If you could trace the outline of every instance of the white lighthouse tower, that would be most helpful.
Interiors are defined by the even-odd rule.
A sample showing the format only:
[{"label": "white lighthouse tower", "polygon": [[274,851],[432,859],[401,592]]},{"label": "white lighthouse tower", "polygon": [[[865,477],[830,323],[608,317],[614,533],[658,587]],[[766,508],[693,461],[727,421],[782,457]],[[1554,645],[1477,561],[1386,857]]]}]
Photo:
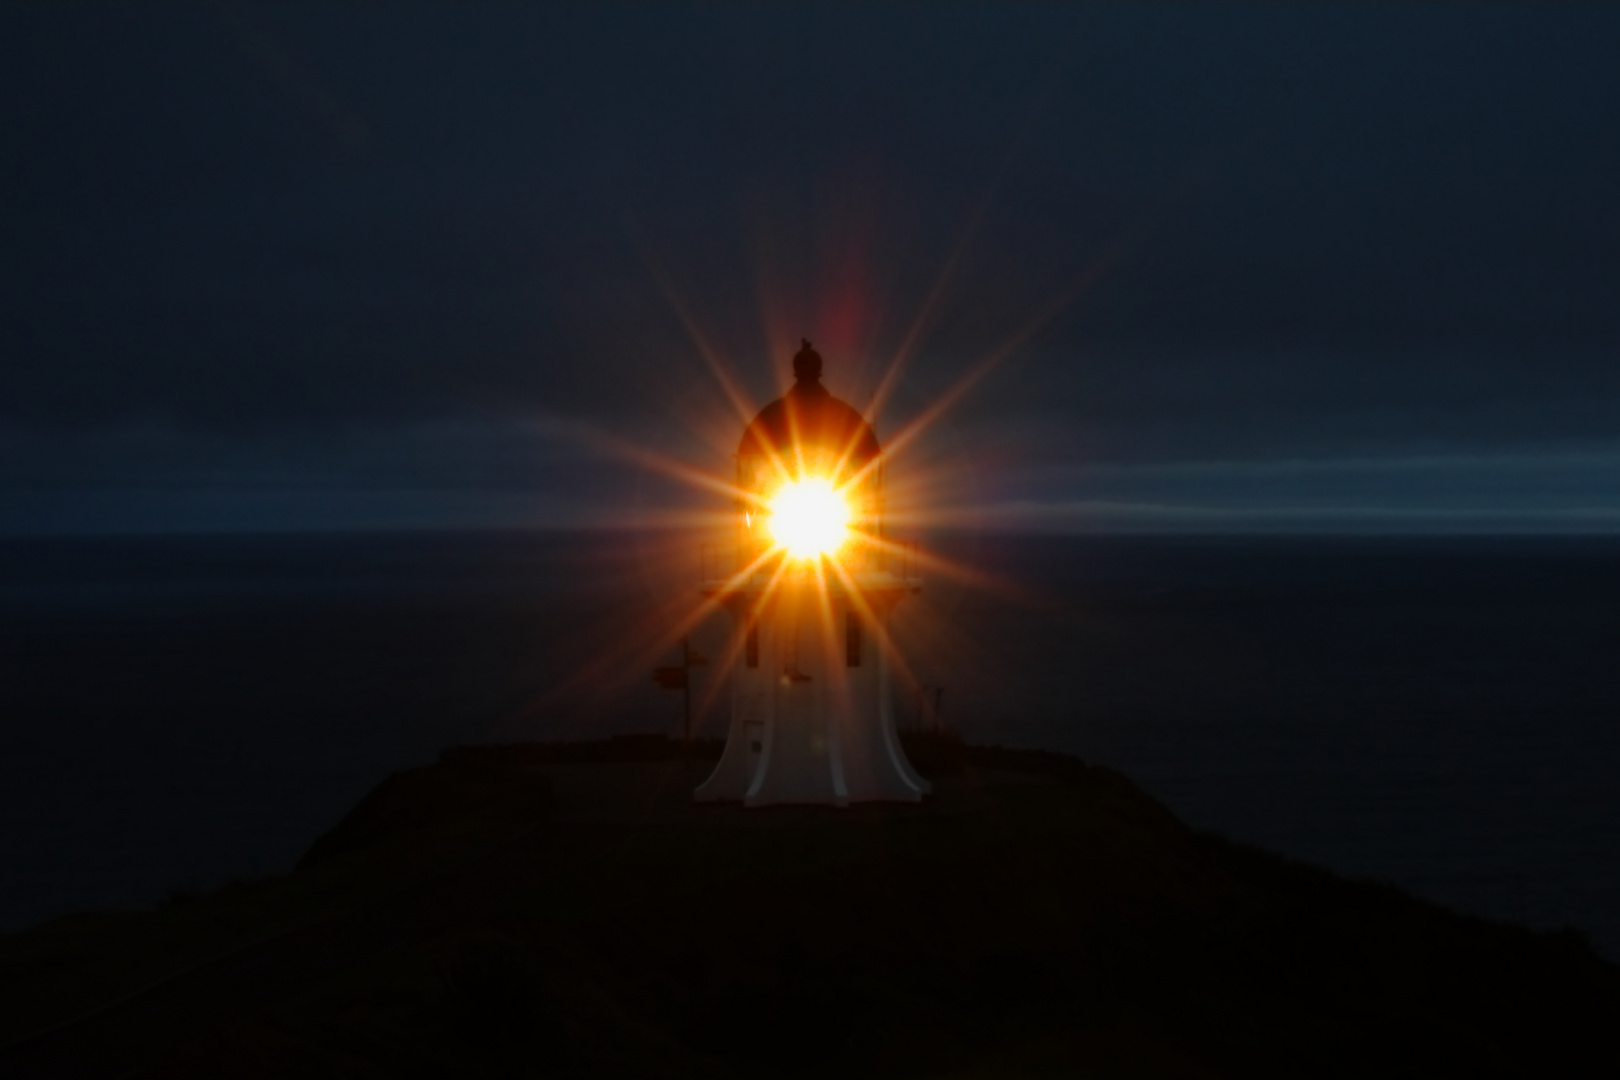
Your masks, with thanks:
[{"label": "white lighthouse tower", "polygon": [[921,589],[909,566],[883,538],[882,454],[872,428],[851,406],[830,395],[820,383],[822,360],[807,341],[794,359],[795,387],[765,408],[746,429],[737,453],[738,539],[735,575],[705,585],[705,592],[720,598],[733,616],[732,712],[727,742],[716,769],[694,794],[696,801],[740,801],[748,808],[791,803],[843,806],[864,801],[919,801],[930,789],[908,761],[897,738],[890,682],[887,623],[895,604]]}]

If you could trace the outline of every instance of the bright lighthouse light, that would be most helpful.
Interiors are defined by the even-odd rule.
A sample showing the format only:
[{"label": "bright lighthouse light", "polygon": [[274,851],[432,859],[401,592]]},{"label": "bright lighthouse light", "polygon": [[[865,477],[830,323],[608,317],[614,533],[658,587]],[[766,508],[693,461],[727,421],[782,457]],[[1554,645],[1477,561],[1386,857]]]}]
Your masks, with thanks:
[{"label": "bright lighthouse light", "polygon": [[772,538],[794,558],[807,559],[834,554],[846,539],[851,514],[847,502],[827,479],[808,478],[783,485],[769,501],[769,526]]}]

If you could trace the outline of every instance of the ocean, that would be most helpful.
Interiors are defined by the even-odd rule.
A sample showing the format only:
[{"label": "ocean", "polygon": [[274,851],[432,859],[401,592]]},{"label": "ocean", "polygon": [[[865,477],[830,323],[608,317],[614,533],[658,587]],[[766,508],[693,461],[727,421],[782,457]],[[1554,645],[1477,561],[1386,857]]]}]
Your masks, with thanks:
[{"label": "ocean", "polygon": [[[923,544],[943,560],[894,618],[894,642],[917,687],[898,694],[904,723],[948,725],[973,741],[1060,749],[1125,772],[1192,824],[1355,876],[1385,879],[1455,908],[1539,927],[1574,925],[1617,959],[1620,955],[1620,540],[1587,538],[1067,538],[953,534]],[[234,536],[0,541],[0,930],[15,930],[70,911],[151,906],[170,894],[290,869],[307,845],[390,771],[427,763],[447,744],[681,730],[681,697],[652,684],[651,666],[676,662],[682,630],[700,653],[719,658],[725,623],[698,610],[699,541],[679,534],[649,532]],[[725,699],[708,664],[694,686],[699,733],[722,734]]]}]

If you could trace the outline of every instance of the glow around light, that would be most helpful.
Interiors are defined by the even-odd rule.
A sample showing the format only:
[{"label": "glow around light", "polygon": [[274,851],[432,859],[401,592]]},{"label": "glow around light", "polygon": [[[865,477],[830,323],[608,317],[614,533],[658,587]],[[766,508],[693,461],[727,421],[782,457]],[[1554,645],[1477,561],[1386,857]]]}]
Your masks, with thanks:
[{"label": "glow around light", "polygon": [[773,540],[794,558],[807,560],[836,553],[847,539],[851,515],[848,503],[830,481],[818,477],[785,483],[769,500],[769,527]]}]

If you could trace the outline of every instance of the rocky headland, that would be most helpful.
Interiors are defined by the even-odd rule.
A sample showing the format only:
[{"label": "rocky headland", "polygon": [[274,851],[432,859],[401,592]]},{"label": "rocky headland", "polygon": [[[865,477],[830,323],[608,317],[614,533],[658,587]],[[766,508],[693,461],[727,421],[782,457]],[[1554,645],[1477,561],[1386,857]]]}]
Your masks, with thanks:
[{"label": "rocky headland", "polygon": [[286,875],[179,898],[158,911],[74,916],[2,938],[5,1076],[954,1076],[1425,1076],[1620,1075],[1620,972],[1573,931],[1536,931],[1444,910],[1380,882],[1353,881],[1189,827],[1119,773],[1055,753],[964,745],[950,736],[911,735],[907,749],[937,791],[923,805],[748,810],[689,801],[719,747],[638,735],[590,743],[463,747],[445,751],[437,764],[389,776]]}]

